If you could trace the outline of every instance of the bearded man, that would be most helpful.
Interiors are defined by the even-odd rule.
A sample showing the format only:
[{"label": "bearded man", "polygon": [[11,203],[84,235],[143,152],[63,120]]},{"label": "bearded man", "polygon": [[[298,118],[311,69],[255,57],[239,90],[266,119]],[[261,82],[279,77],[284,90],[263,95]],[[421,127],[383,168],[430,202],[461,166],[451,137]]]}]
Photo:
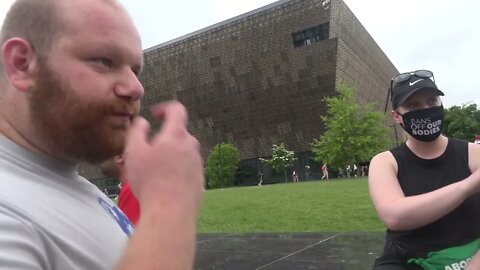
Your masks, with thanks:
[{"label": "bearded man", "polygon": [[[142,68],[143,56],[139,35],[128,14],[116,0],[16,0],[8,13],[1,31],[0,86],[0,267],[7,269],[190,269],[193,263],[195,239],[195,226],[204,180],[198,141],[186,131],[187,112],[181,104],[174,102],[159,105],[152,109],[153,115],[163,122],[161,131],[149,139],[149,125],[145,119],[137,116],[144,91],[137,77]],[[98,189],[77,173],[77,165],[81,162],[97,163],[124,152],[126,175],[142,207],[142,216],[133,234],[131,224],[119,209]]]}]

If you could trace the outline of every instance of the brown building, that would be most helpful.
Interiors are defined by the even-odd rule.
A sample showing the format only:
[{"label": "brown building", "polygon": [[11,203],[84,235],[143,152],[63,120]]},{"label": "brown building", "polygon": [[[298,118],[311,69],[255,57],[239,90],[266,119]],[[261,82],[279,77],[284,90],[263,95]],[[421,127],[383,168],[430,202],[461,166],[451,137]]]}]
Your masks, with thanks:
[{"label": "brown building", "polygon": [[[142,105],[142,113],[154,126],[159,127],[148,114],[149,105],[174,98],[180,100],[188,109],[190,130],[202,144],[202,155],[206,158],[213,146],[221,142],[230,142],[238,148],[242,159],[252,160],[271,155],[272,144],[284,143],[299,156],[299,168],[309,163],[310,143],[324,132],[320,117],[325,114],[326,108],[322,98],[336,94],[336,86],[342,81],[357,87],[359,102],[377,102],[379,110],[383,110],[391,77],[398,72],[396,68],[342,0],[281,0],[266,6],[145,50],[145,66],[140,78],[145,88],[145,95]],[[88,177],[98,178],[92,170]]]}]

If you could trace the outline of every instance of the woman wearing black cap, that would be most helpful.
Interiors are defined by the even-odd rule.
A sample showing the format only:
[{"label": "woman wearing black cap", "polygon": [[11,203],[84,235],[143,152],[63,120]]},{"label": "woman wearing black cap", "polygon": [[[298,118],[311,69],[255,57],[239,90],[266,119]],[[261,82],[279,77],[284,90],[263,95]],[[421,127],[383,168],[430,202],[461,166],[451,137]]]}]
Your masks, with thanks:
[{"label": "woman wearing black cap", "polygon": [[369,182],[370,193],[379,217],[387,225],[386,242],[383,253],[375,262],[373,269],[463,269],[480,247],[480,145],[445,137],[441,133],[444,120],[444,110],[440,97],[445,94],[437,88],[431,71],[422,70],[413,72],[403,73],[392,78],[391,85],[392,117],[407,133],[406,143],[376,155],[370,163]]}]

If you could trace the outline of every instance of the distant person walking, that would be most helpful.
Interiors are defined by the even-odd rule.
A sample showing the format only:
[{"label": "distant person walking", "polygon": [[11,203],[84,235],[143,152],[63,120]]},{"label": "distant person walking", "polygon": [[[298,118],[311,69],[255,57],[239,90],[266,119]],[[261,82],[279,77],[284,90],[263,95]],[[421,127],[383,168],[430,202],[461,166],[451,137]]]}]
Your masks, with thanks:
[{"label": "distant person walking", "polygon": [[263,173],[259,171],[258,174],[258,179],[259,181],[257,185],[260,186],[262,186],[264,174]]},{"label": "distant person walking", "polygon": [[295,170],[293,170],[292,177],[293,182],[299,182],[299,178]]},{"label": "distant person walking", "polygon": [[323,175],[321,179],[322,180],[326,178],[326,180],[329,180],[328,170],[327,165],[327,163],[324,163],[322,167],[321,167]]},{"label": "distant person walking", "polygon": [[310,178],[310,167],[311,166],[307,165],[305,167],[305,180],[309,180]]}]

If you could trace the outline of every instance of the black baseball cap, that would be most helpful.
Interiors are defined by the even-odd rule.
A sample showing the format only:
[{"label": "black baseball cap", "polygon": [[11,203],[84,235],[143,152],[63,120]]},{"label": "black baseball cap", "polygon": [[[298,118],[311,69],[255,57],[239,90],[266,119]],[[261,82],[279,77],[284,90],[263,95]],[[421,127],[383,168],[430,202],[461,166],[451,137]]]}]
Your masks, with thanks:
[{"label": "black baseball cap", "polygon": [[411,73],[408,79],[400,82],[395,82],[395,76],[392,80],[391,99],[393,109],[395,109],[399,106],[403,104],[406,100],[418,91],[422,89],[428,89],[432,90],[435,94],[440,96],[444,96],[444,92],[440,91],[432,79],[425,77],[420,77],[412,73]]}]

